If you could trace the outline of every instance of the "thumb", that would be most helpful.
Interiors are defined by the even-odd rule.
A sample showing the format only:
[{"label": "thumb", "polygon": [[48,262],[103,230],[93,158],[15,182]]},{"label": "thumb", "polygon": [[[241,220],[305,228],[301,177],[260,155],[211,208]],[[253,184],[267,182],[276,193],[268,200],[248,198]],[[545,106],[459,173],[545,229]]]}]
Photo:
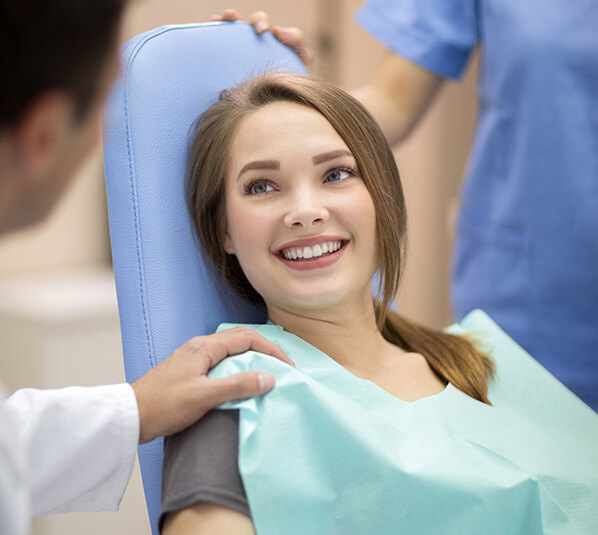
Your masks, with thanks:
[{"label": "thumb", "polygon": [[224,378],[209,379],[209,392],[207,400],[211,407],[211,409],[225,402],[232,400],[244,399],[262,395],[270,391],[274,386],[275,380],[271,374],[263,372],[244,372]]}]

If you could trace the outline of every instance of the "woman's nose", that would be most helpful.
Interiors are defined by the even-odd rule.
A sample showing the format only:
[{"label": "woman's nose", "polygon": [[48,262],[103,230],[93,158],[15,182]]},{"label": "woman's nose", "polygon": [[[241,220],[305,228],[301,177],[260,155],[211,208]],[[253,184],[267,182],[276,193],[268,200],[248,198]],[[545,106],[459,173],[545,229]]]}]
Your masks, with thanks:
[{"label": "woman's nose", "polygon": [[317,196],[307,194],[303,194],[294,199],[284,218],[284,223],[287,227],[302,228],[308,228],[326,222],[329,217],[329,212],[325,206]]}]

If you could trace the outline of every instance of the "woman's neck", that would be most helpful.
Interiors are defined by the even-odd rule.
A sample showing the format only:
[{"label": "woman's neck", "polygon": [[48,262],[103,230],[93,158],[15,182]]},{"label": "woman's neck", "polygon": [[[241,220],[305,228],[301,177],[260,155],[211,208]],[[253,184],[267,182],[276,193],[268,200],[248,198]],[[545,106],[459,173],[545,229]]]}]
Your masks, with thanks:
[{"label": "woman's neck", "polygon": [[372,300],[368,297],[366,306],[348,306],[344,304],[324,310],[308,311],[293,311],[268,304],[269,319],[276,324],[281,325],[287,331],[298,336],[323,352],[348,369],[355,370],[378,366],[387,355],[390,349],[394,351],[398,349],[383,338],[377,326],[374,308]]},{"label": "woman's neck", "polygon": [[413,401],[445,390],[445,382],[434,373],[423,356],[416,353],[409,353],[384,339],[377,327],[374,308],[371,296],[367,295],[356,307],[347,303],[325,310],[290,310],[268,304],[268,311],[271,321],[283,327],[289,332],[300,337],[332,358],[355,375],[372,381],[392,395],[405,401]]}]

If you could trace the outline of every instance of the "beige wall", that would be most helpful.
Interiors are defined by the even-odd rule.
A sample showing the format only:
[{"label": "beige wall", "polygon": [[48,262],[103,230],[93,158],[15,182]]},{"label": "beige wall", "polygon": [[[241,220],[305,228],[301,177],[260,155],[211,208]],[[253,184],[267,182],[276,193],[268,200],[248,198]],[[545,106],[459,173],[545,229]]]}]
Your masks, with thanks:
[{"label": "beige wall", "polygon": [[[450,321],[448,282],[452,221],[460,179],[471,138],[475,115],[475,69],[470,69],[464,84],[448,83],[431,111],[412,137],[396,152],[407,195],[410,221],[410,244],[406,276],[399,294],[401,310],[408,315],[431,325],[442,326]],[[0,242],[0,278],[30,272],[53,271],[109,264],[109,245],[100,151],[80,172],[80,178],[48,222],[34,229],[15,234]],[[286,2],[239,0],[235,6],[246,16],[258,8],[268,10],[276,23],[298,26],[304,28],[312,45],[321,50],[312,72],[333,80],[350,89],[367,80],[384,48],[351,19],[361,0],[309,0],[302,2]],[[230,4],[216,0],[197,2],[186,0],[138,0],[133,2],[123,30],[124,39],[161,24],[202,21]]]}]

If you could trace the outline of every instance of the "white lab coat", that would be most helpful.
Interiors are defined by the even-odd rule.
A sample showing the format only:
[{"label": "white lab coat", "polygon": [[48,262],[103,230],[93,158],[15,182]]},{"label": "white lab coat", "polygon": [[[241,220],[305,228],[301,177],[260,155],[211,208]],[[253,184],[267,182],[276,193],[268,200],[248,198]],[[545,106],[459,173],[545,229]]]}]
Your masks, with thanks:
[{"label": "white lab coat", "polygon": [[56,390],[22,389],[0,404],[0,534],[25,535],[29,532],[30,517],[72,511],[93,511],[117,509],[131,474],[135,459],[139,435],[139,417],[136,399],[130,384],[93,387],[73,387]]}]

